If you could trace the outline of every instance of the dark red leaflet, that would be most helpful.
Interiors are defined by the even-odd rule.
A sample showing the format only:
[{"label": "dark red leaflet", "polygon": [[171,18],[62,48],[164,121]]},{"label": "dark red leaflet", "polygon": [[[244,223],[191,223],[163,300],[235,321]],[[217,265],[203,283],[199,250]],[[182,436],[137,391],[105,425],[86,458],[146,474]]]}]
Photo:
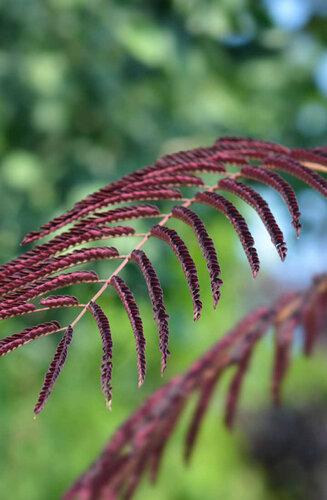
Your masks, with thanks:
[{"label": "dark red leaflet", "polygon": [[[75,219],[79,217],[77,215],[81,209],[85,210],[86,207],[94,205],[100,199],[115,197],[126,187],[138,182],[142,181],[144,176],[152,171],[158,169],[153,165],[151,165],[140,169],[131,174],[128,174],[122,177],[119,181],[112,183],[105,187],[87,196],[86,198],[75,204],[72,210],[63,215],[63,218],[58,218],[56,222],[60,225],[65,225],[67,220],[72,217]],[[145,217],[155,215],[155,213],[151,214],[147,214],[135,213],[135,215],[132,214],[130,218],[124,216],[124,213],[121,219],[118,215],[117,220],[129,220],[134,218]],[[138,206],[134,206],[128,207],[121,207],[118,209],[109,211],[112,213],[117,212],[117,213],[127,211],[132,208],[138,211]],[[147,204],[143,204],[142,207],[150,207],[158,213],[159,213],[158,208],[153,205]],[[39,230],[38,232],[30,233],[34,239],[35,236],[40,237],[40,231]],[[106,222],[110,222],[109,218]],[[140,209],[141,211],[141,204]]]},{"label": "dark red leaflet", "polygon": [[258,149],[266,152],[273,153],[289,155],[290,149],[286,147],[276,143],[248,137],[226,136],[219,139],[215,142],[215,146],[223,145],[228,148],[233,149],[238,149],[247,148]]},{"label": "dark red leaflet", "polygon": [[146,281],[150,297],[153,307],[154,320],[158,323],[159,344],[159,348],[162,355],[161,362],[161,367],[162,373],[165,371],[169,354],[168,346],[169,340],[169,330],[168,321],[169,317],[166,311],[163,298],[163,291],[158,277],[153,267],[151,262],[142,250],[134,250],[131,254],[131,260],[139,266]]},{"label": "dark red leaflet", "polygon": [[261,218],[270,235],[272,241],[278,252],[282,261],[284,261],[286,257],[287,249],[283,234],[274,217],[266,201],[261,197],[262,196],[249,186],[243,183],[230,178],[224,178],[219,181],[218,186],[220,189],[228,191],[237,196],[253,207]]},{"label": "dark red leaflet", "polygon": [[192,175],[180,174],[178,172],[174,175],[175,174],[161,173],[156,175],[149,176],[142,180],[134,183],[130,185],[123,188],[122,192],[130,192],[134,190],[144,189],[148,188],[161,186],[162,187],[180,187],[187,186],[185,187],[200,186],[204,184],[202,179],[198,177]]},{"label": "dark red leaflet", "polygon": [[139,378],[139,387],[143,384],[145,378],[146,370],[145,345],[146,341],[143,332],[143,323],[133,294],[122,278],[118,276],[112,276],[109,282],[116,290],[124,306],[130,320],[136,343],[137,359]]},{"label": "dark red leaflet", "polygon": [[15,273],[14,277],[10,278],[7,283],[1,287],[2,295],[17,289],[35,281],[69,268],[90,262],[101,260],[107,260],[119,258],[119,254],[118,250],[112,247],[95,247],[93,248],[83,248],[59,257],[54,257],[50,259],[47,259],[40,263],[29,267],[19,273]]},{"label": "dark red leaflet", "polygon": [[214,303],[214,310],[216,307],[221,296],[220,288],[223,282],[219,277],[221,272],[215,247],[213,241],[209,236],[202,220],[195,212],[188,208],[180,206],[175,206],[172,211],[172,216],[181,220],[190,226],[193,230],[198,240],[201,250],[206,261],[209,273],[212,292]]},{"label": "dark red leaflet", "polygon": [[234,151],[237,155],[246,159],[249,160],[261,161],[270,156],[270,153],[261,149],[246,147],[239,148],[235,147],[236,148],[230,148],[230,145],[221,143],[222,144],[220,144],[216,146],[219,151],[229,153],[230,151]]},{"label": "dark red leaflet", "polygon": [[212,160],[233,166],[242,166],[249,165],[249,164],[248,160],[243,157],[242,156],[237,154],[237,152],[233,151],[224,151],[216,150],[212,158]]},{"label": "dark red leaflet", "polygon": [[182,398],[179,398],[171,404],[172,408],[171,411],[168,410],[161,419],[158,419],[157,429],[154,429],[155,435],[151,437],[152,445],[147,457],[149,464],[150,481],[154,484],[156,482],[161,461],[166,446],[170,437],[177,425],[182,412],[187,402],[187,397],[183,396]]},{"label": "dark red leaflet", "polygon": [[98,282],[98,275],[93,271],[77,271],[68,273],[38,281],[32,284],[26,286],[16,295],[11,295],[7,297],[0,303],[0,308],[9,307],[16,305],[43,295],[47,293],[52,292],[58,289],[73,285],[79,283],[87,283]]},{"label": "dark red leaflet", "polygon": [[293,316],[285,322],[276,326],[276,345],[272,381],[272,395],[273,401],[276,406],[280,405],[281,399],[281,386],[289,367],[290,361],[290,352],[293,341],[294,331],[299,322],[298,316]]},{"label": "dark red leaflet", "polygon": [[246,166],[241,169],[242,178],[243,177],[261,182],[276,190],[283,198],[286,204],[292,218],[292,224],[298,238],[302,227],[300,220],[301,213],[298,204],[295,192],[289,183],[283,179],[280,175],[275,172],[262,169],[258,167]]},{"label": "dark red leaflet", "polygon": [[94,318],[97,324],[102,340],[103,352],[101,370],[101,383],[102,391],[105,397],[106,406],[110,409],[112,397],[112,388],[111,384],[113,364],[112,362],[113,344],[109,322],[107,317],[99,305],[91,301],[88,306],[88,307]]},{"label": "dark red leaflet", "polygon": [[214,375],[215,376],[204,382],[204,383],[200,388],[200,396],[190,424],[187,433],[185,440],[185,444],[184,457],[186,462],[189,462],[193,451],[204,416],[207,411],[213,395],[214,394],[214,390],[219,379],[220,371]]},{"label": "dark red leaflet", "polygon": [[295,149],[291,150],[290,154],[291,158],[292,158],[300,162],[304,162],[315,163],[325,166],[327,166],[327,157],[326,148],[324,151],[323,149],[319,150],[319,148],[315,151],[303,149]]},{"label": "dark red leaflet", "polygon": [[[218,162],[217,166],[223,168],[223,163],[227,163],[231,165],[242,165],[247,163],[247,161],[239,156],[234,151],[223,153],[215,146],[204,148],[199,148],[188,151],[183,151],[162,157],[154,164],[163,172],[167,172],[168,167],[177,166],[182,167],[192,165],[192,169],[196,169],[196,165],[203,166],[206,164],[214,171],[216,166],[215,163]],[[153,169],[152,171],[145,175],[152,175]]]},{"label": "dark red leaflet", "polygon": [[65,251],[71,248],[84,243],[96,241],[103,239],[125,236],[135,234],[134,228],[126,226],[106,227],[99,227],[89,224],[87,228],[80,228],[74,227],[67,231],[55,237],[47,243],[35,246],[32,250],[26,252],[19,257],[1,267],[0,279],[3,280],[17,272],[23,271],[27,268],[35,264],[39,264],[49,257]]},{"label": "dark red leaflet", "polygon": [[318,154],[323,156],[326,157],[327,155],[327,147],[325,146],[319,146],[321,147],[308,148],[307,151],[311,151]]},{"label": "dark red leaflet", "polygon": [[49,296],[40,300],[40,305],[44,307],[51,308],[71,307],[78,306],[79,302],[77,298],[73,296],[65,295],[50,296],[52,295]]},{"label": "dark red leaflet", "polygon": [[142,479],[142,474],[147,465],[147,461],[148,459],[146,450],[136,461],[133,472],[129,476],[126,482],[126,487],[124,495],[124,500],[131,500],[134,495],[137,488]]},{"label": "dark red leaflet", "polygon": [[261,338],[266,332],[272,321],[273,315],[268,313],[267,315],[263,315],[259,321],[247,335],[240,345],[236,347],[236,352],[232,357],[236,357],[237,369],[231,381],[228,392],[225,409],[225,422],[227,427],[232,428],[234,423],[235,416],[244,378],[248,370],[251,359],[254,349]]},{"label": "dark red leaflet", "polygon": [[260,264],[256,249],[254,247],[254,241],[245,220],[232,203],[221,195],[216,193],[208,192],[198,192],[195,197],[196,201],[200,203],[205,204],[221,212],[227,217],[234,227],[238,235],[247,257],[254,277],[256,276],[260,268]]},{"label": "dark red leaflet", "polygon": [[165,171],[167,167],[178,164],[181,165],[189,163],[196,163],[200,161],[206,161],[207,159],[211,159],[212,155],[215,153],[215,149],[212,147],[200,147],[191,150],[181,151],[171,154],[166,155],[158,159],[155,163],[155,167],[158,167],[164,171]]},{"label": "dark red leaflet", "polygon": [[199,372],[201,373],[208,366],[213,364],[215,368],[217,368],[216,359],[220,360],[220,357],[223,353],[228,352],[238,345],[255,326],[262,320],[269,315],[270,311],[267,307],[259,307],[243,318],[229,333],[219,340],[219,342],[211,349],[205,353],[199,361],[194,363],[188,373],[196,372],[195,377]]},{"label": "dark red leaflet", "polygon": [[33,327],[25,328],[22,332],[13,334],[7,337],[0,340],[0,357],[1,357],[18,348],[36,339],[37,338],[57,332],[61,327],[58,321],[52,321],[50,322],[42,323]]},{"label": "dark red leaflet", "polygon": [[168,165],[163,171],[161,168],[156,171],[151,171],[144,179],[149,179],[153,177],[157,177],[160,173],[162,176],[164,172],[165,175],[176,175],[179,173],[191,172],[196,173],[222,173],[226,172],[226,169],[222,162],[218,162],[202,160],[199,160],[194,162],[190,161],[188,163]]},{"label": "dark red leaflet", "polygon": [[140,181],[148,174],[153,171],[157,169],[156,165],[150,165],[139,169],[132,173],[124,176],[119,180],[104,187],[93,193],[89,195],[84,199],[78,202],[74,205],[74,209],[78,209],[88,203],[92,204],[96,200],[98,196],[108,195],[112,195],[114,196],[118,193],[122,191],[125,187]]},{"label": "dark red leaflet", "polygon": [[[156,217],[160,217],[160,209],[154,205],[148,204],[141,204],[139,205],[131,205],[107,211],[100,212],[96,212],[89,217],[83,218],[82,220],[75,223],[74,228],[79,229],[87,230],[89,226],[94,227],[98,227],[105,226],[114,222],[118,222],[128,220],[151,218]],[[126,228],[129,226],[115,226]],[[105,228],[108,229],[115,229],[115,227]]]},{"label": "dark red leaflet", "polygon": [[178,259],[185,274],[192,299],[194,314],[194,322],[199,319],[202,308],[202,303],[200,300],[200,293],[198,277],[196,267],[184,241],[179,236],[176,231],[159,225],[154,225],[151,231],[151,235],[156,237],[167,243],[172,248]]},{"label": "dark red leaflet", "polygon": [[308,168],[304,166],[300,163],[295,160],[280,155],[278,156],[269,157],[263,162],[262,167],[266,168],[270,168],[280,170],[290,174],[304,182],[327,198],[327,181],[315,171]]},{"label": "dark red leaflet", "polygon": [[73,329],[70,325],[68,327],[59,343],[57,348],[53,359],[45,376],[44,383],[42,387],[36,404],[34,409],[34,413],[37,414],[41,412],[50,396],[56,382],[62,370],[66,360],[69,347],[72,341]]},{"label": "dark red leaflet", "polygon": [[79,208],[74,209],[42,226],[41,225],[40,231],[29,233],[24,239],[22,244],[30,243],[56,231],[60,228],[70,223],[80,219],[100,209],[117,204],[138,201],[171,200],[177,200],[182,198],[182,195],[180,191],[176,189],[159,189],[155,190],[146,190],[134,191],[130,193],[114,192],[108,195],[108,194],[99,192],[95,194],[92,201],[85,199],[79,204]]},{"label": "dark red leaflet", "polygon": [[28,314],[26,313],[31,313],[36,309],[35,305],[34,305],[30,303],[23,303],[25,304],[21,304],[14,306],[10,307],[12,308],[1,309],[0,312],[0,319],[6,319],[11,317],[15,317],[21,315]]},{"label": "dark red leaflet", "polygon": [[319,337],[323,330],[324,325],[326,322],[327,294],[327,289],[318,290],[310,290],[309,291],[303,302],[302,312],[302,320],[304,328],[304,352],[306,356],[310,356]]}]

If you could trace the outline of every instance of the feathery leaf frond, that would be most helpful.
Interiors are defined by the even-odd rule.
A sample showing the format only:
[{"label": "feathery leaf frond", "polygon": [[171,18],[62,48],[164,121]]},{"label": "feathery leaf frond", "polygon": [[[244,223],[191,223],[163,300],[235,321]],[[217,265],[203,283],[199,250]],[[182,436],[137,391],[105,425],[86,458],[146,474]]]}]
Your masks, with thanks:
[{"label": "feathery leaf frond", "polygon": [[[327,321],[327,274],[317,276],[308,290],[284,296],[270,307],[257,309],[241,320],[239,324],[198,360],[183,374],[175,377],[150,396],[122,426],[115,433],[96,462],[82,475],[64,496],[64,500],[80,499],[89,500],[103,497],[104,493],[113,500],[132,497],[144,471],[149,468],[152,482],[156,479],[161,459],[168,440],[177,424],[183,410],[193,394],[199,391],[199,400],[186,437],[185,450],[185,459],[189,460],[203,417],[212,398],[214,389],[221,376],[236,365],[236,370],[231,382],[227,397],[225,421],[230,428],[234,419],[236,404],[239,398],[242,382],[249,368],[250,359],[260,339],[271,327],[275,328],[277,343],[275,366],[273,370],[273,399],[280,395],[280,384],[290,361],[289,354],[292,343],[292,332],[306,320],[304,306],[308,296],[314,297],[313,303],[323,320],[319,334],[323,333],[323,327]],[[324,300],[317,299],[324,296]]]},{"label": "feathery leaf frond", "polygon": [[[224,214],[234,227],[248,259],[254,276],[259,272],[259,258],[246,221],[230,200],[221,195],[221,191],[228,191],[253,206],[262,219],[282,259],[286,257],[286,245],[282,233],[268,204],[252,185],[252,180],[267,185],[279,193],[288,208],[297,237],[301,231],[300,210],[293,187],[277,171],[284,172],[302,180],[325,197],[327,193],[327,181],[323,176],[327,171],[327,149],[323,147],[303,149],[292,149],[267,141],[238,137],[222,137],[211,146],[166,155],[150,165],[133,172],[87,196],[64,214],[43,225],[39,230],[29,233],[22,243],[30,243],[49,235],[49,241],[38,244],[21,255],[0,267],[0,320],[30,314],[36,315],[41,311],[62,307],[78,308],[78,313],[71,322],[73,328],[111,284],[116,288],[128,313],[137,342],[139,377],[141,384],[145,375],[145,341],[142,322],[133,294],[119,275],[126,266],[137,265],[144,276],[158,329],[162,374],[167,366],[169,333],[168,317],[163,300],[163,291],[153,265],[145,252],[145,245],[154,237],[164,240],[174,251],[183,269],[192,296],[194,320],[198,319],[202,310],[197,269],[188,249],[188,242],[181,239],[177,232],[168,227],[170,219],[177,218],[191,227],[196,236],[208,268],[214,308],[220,299],[222,280],[216,249],[203,221],[193,209],[193,205],[205,204]],[[323,295],[314,300],[308,297],[305,307],[306,352],[310,353],[321,324],[321,319],[317,302],[326,300]],[[77,287],[83,283],[93,283],[97,290],[86,304],[80,304],[78,298],[59,295],[50,297],[49,293],[71,286]],[[92,270],[75,270],[78,266],[99,260],[104,261],[116,259],[119,263],[110,276],[100,277]],[[130,251],[124,256],[115,248],[104,244],[104,240],[131,237]],[[121,223],[146,218],[146,232],[137,234],[134,226]],[[231,392],[231,398],[242,382],[242,366],[247,363],[245,354]],[[206,184],[201,174],[210,174],[215,177],[211,185]],[[12,346],[24,344],[19,333]],[[244,353],[248,352],[249,341],[244,343]],[[111,397],[107,380],[107,400]],[[29,342],[38,336],[26,336]],[[10,351],[3,348],[2,355]],[[34,301],[40,296],[39,304]],[[52,234],[60,229],[62,233]],[[72,272],[62,272],[70,268]]]}]

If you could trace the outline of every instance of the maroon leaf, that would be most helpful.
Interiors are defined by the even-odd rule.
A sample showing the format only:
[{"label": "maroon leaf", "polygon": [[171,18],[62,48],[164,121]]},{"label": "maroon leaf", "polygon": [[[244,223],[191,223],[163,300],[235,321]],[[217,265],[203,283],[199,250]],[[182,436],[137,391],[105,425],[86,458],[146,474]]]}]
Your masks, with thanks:
[{"label": "maroon leaf", "polygon": [[96,322],[99,329],[102,341],[103,349],[103,353],[101,369],[101,381],[102,391],[105,397],[106,406],[110,409],[111,407],[112,393],[112,389],[111,382],[113,365],[112,360],[112,350],[113,346],[111,332],[109,323],[108,319],[99,305],[91,301],[88,306]]},{"label": "maroon leaf", "polygon": [[91,213],[103,208],[117,204],[135,201],[162,200],[177,200],[182,198],[181,191],[174,189],[159,189],[153,190],[145,190],[135,191],[128,193],[112,193],[108,194],[101,192],[95,193],[93,201],[85,200],[79,203],[79,207],[75,208],[63,215],[52,220],[41,227],[40,231],[29,233],[24,239],[22,244],[26,244],[44,237],[45,236],[54,232],[60,228]]},{"label": "maroon leaf", "polygon": [[252,269],[253,276],[256,277],[260,267],[260,264],[256,249],[254,247],[254,241],[245,220],[232,203],[222,196],[216,193],[208,192],[204,192],[202,193],[198,192],[195,197],[196,201],[200,203],[205,204],[221,212],[227,217],[234,227],[238,235]]},{"label": "maroon leaf", "polygon": [[218,186],[219,188],[227,191],[239,197],[254,208],[263,222],[269,233],[272,241],[275,246],[282,261],[284,261],[286,257],[287,249],[283,234],[276,221],[266,201],[262,198],[260,194],[245,184],[229,178],[225,178],[219,181]]},{"label": "maroon leaf", "polygon": [[135,337],[138,362],[137,360],[139,379],[139,387],[143,384],[145,377],[146,370],[145,347],[146,341],[143,332],[143,324],[134,296],[122,278],[118,276],[112,276],[109,283],[115,288],[124,306],[129,318]]},{"label": "maroon leaf", "polygon": [[78,306],[79,302],[77,298],[73,296],[65,295],[50,296],[52,295],[49,296],[40,300],[40,305],[51,309],[52,308],[71,307]]},{"label": "maroon leaf", "polygon": [[298,162],[292,159],[282,156],[276,156],[272,157],[269,157],[264,161],[262,166],[266,168],[270,168],[280,170],[290,174],[300,179],[304,182],[327,198],[327,181],[315,171],[308,168],[302,165]]},{"label": "maroon leaf", "polygon": [[118,250],[112,247],[96,247],[92,248],[83,248],[56,258],[47,259],[40,263],[32,265],[19,273],[15,273],[15,278],[8,279],[8,283],[1,288],[3,294],[10,292],[35,281],[64,270],[73,267],[90,262],[101,260],[106,260],[119,258],[119,254]]},{"label": "maroon leaf", "polygon": [[57,332],[61,328],[60,324],[56,321],[52,321],[50,322],[42,323],[38,325],[32,327],[26,328],[20,333],[16,333],[0,340],[0,357],[5,355],[21,346],[26,344],[37,338]]},{"label": "maroon leaf", "polygon": [[258,167],[246,166],[241,169],[242,176],[251,179],[264,183],[279,192],[286,204],[292,218],[292,224],[298,238],[302,227],[299,219],[301,215],[298,204],[295,192],[288,182],[285,181],[280,175],[275,172],[264,170]]},{"label": "maroon leaf", "polygon": [[159,225],[154,225],[151,231],[151,235],[156,237],[167,243],[172,248],[178,259],[185,274],[192,299],[194,314],[194,322],[199,319],[202,308],[202,303],[200,300],[200,294],[198,277],[195,264],[183,240],[179,236],[176,231]]},{"label": "maroon leaf", "polygon": [[197,214],[188,208],[177,206],[172,209],[172,216],[181,220],[190,226],[193,230],[198,240],[201,250],[206,261],[209,273],[212,292],[214,303],[214,309],[215,309],[220,298],[221,293],[220,288],[223,282],[219,277],[221,273],[217,255],[213,241],[209,236],[203,222]]},{"label": "maroon leaf", "polygon": [[44,383],[41,390],[36,404],[34,410],[35,415],[39,413],[44,407],[52,391],[57,380],[64,365],[66,360],[69,347],[71,343],[73,333],[73,329],[70,325],[65,332],[60,342],[59,343],[53,359],[45,376]]},{"label": "maroon leaf", "polygon": [[138,265],[142,272],[147,284],[150,298],[153,306],[154,319],[158,323],[159,343],[159,348],[162,355],[161,362],[161,368],[162,374],[165,371],[169,354],[168,346],[169,338],[169,331],[168,322],[169,316],[167,315],[163,299],[163,291],[158,277],[150,261],[144,252],[140,250],[134,250],[131,254],[131,260],[133,261]]}]

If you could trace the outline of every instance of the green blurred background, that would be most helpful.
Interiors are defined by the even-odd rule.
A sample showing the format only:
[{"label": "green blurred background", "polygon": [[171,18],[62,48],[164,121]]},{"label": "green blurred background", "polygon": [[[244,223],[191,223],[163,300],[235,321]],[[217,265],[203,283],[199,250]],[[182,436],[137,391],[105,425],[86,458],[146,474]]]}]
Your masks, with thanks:
[{"label": "green blurred background", "polygon": [[[251,135],[299,147],[326,144],[327,120],[327,0],[228,0],[199,2],[188,0],[119,2],[112,0],[0,0],[0,201],[2,217],[0,223],[1,262],[6,262],[20,253],[19,243],[24,235],[72,205],[78,199],[126,173],[153,162],[160,154],[211,143],[219,135]],[[66,365],[45,411],[34,422],[31,412],[57,341],[50,337],[31,344],[0,360],[0,498],[18,500],[55,500],[90,463],[116,428],[150,393],[171,376],[183,370],[252,307],[266,303],[283,289],[305,286],[314,272],[325,269],[327,209],[321,198],[296,183],[303,213],[303,237],[296,245],[286,211],[275,194],[264,190],[289,241],[289,259],[282,266],[256,216],[239,202],[240,210],[248,216],[262,259],[262,271],[254,283],[233,231],[222,218],[212,218],[205,210],[210,233],[215,236],[225,282],[221,303],[214,314],[205,267],[192,235],[180,224],[174,224],[188,240],[198,265],[205,306],[202,319],[194,326],[184,277],[173,255],[158,241],[146,247],[162,279],[171,320],[171,357],[165,378],[161,380],[155,328],[143,281],[133,268],[123,274],[138,295],[148,341],[148,377],[142,389],[138,392],[134,343],[126,315],[112,291],[99,301],[108,314],[114,337],[113,411],[109,414],[105,408],[99,383],[101,355],[100,339],[92,319],[86,318],[78,325]],[[300,357],[300,340],[294,354],[294,364],[285,388],[285,417],[264,418],[269,396],[269,377],[273,344],[268,338],[259,348],[245,384],[239,421],[233,436],[224,429],[221,418],[228,376],[223,379],[204,425],[192,464],[186,470],[182,465],[182,440],[191,409],[190,405],[166,453],[158,485],[154,490],[144,480],[135,498],[150,499],[194,500],[327,499],[324,471],[327,449],[318,438],[326,427],[327,369],[324,347],[309,363]],[[284,460],[285,450],[278,448],[272,465],[262,458],[295,424],[301,416],[310,432],[293,457]],[[31,317],[1,322],[2,336],[34,323]],[[84,286],[70,291],[85,301],[96,288]],[[68,323],[73,311],[56,312],[39,320],[56,318]],[[300,460],[303,453],[313,454],[318,441],[323,448],[316,461]],[[111,263],[92,266],[105,277],[110,271]],[[118,247],[125,249],[134,242],[130,239]],[[267,421],[273,438],[267,439]],[[301,425],[293,441],[302,434]],[[257,453],[258,441],[264,453]]]}]

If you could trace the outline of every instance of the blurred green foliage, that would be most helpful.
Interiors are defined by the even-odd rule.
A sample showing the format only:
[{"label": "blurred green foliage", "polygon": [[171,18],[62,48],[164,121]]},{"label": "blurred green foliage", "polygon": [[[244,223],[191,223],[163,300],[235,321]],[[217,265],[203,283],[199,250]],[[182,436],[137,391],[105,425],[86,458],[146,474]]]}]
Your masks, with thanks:
[{"label": "blurred green foliage", "polygon": [[[211,142],[222,133],[252,135],[294,146],[314,145],[325,142],[327,127],[327,103],[321,76],[326,55],[327,29],[323,1],[283,2],[292,8],[287,19],[296,22],[285,26],[285,15],[269,2],[238,0],[205,1],[175,0],[121,2],[112,0],[0,0],[0,205],[3,216],[0,225],[1,256],[3,262],[17,256],[23,235],[72,205],[79,198],[130,171],[152,162],[160,154]],[[111,433],[160,383],[156,333],[144,287],[129,270],[127,277],[139,295],[148,341],[149,372],[145,386],[138,392],[133,341],[127,320],[118,301],[109,292],[101,301],[110,318],[115,341],[114,400],[111,414],[106,411],[99,386],[100,338],[90,318],[79,324],[65,368],[46,410],[33,422],[32,407],[56,344],[53,337],[31,344],[1,360],[0,399],[0,498],[18,500],[55,500],[97,454]],[[170,253],[158,243],[149,249],[162,278],[171,315],[171,358],[165,379],[182,370],[223,334],[248,308],[267,301],[279,287],[266,268],[253,286],[228,224],[221,217],[218,235],[216,218],[209,223],[210,232],[216,236],[226,283],[219,311],[212,313],[206,271],[191,233],[177,226],[192,241],[191,250],[198,262],[206,307],[199,325],[193,326],[183,276]],[[138,497],[179,500],[224,498],[234,500],[273,499],[258,471],[237,452],[246,438],[241,432],[226,434],[221,422],[223,395],[220,391],[202,432],[199,447],[188,471],[181,466],[183,421],[168,451],[156,491],[144,482]],[[271,346],[263,344],[245,388],[244,404],[254,409],[266,403]],[[309,375],[306,362],[297,360],[287,388],[290,399],[301,386],[305,399],[314,387],[326,396],[326,363],[319,360],[311,362]],[[33,319],[5,321],[1,334],[17,331]],[[87,299],[93,288],[85,287],[81,293]],[[105,275],[111,265],[97,266]],[[69,321],[67,312],[56,317]]]}]

